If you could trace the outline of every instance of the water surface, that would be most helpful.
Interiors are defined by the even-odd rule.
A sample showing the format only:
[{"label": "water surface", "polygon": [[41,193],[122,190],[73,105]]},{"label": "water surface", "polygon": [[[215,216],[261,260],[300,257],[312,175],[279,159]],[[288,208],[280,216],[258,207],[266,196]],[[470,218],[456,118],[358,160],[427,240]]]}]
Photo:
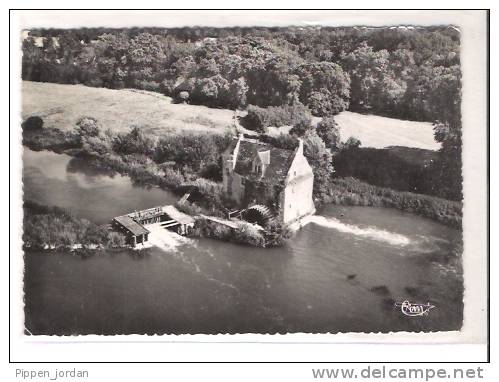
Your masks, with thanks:
[{"label": "water surface", "polygon": [[[460,260],[462,249],[461,232],[436,222],[392,209],[329,206],[321,211],[281,249],[258,249],[207,239],[184,238],[172,233],[167,246],[132,255],[126,251],[113,251],[84,258],[67,253],[41,252],[26,252],[25,291],[26,328],[33,334],[66,334],[272,332],[420,331],[460,329],[462,319],[462,272]],[[69,208],[77,215],[102,224],[114,216],[133,210],[174,202],[177,198],[164,190],[135,187],[128,177],[100,173],[67,156],[46,152],[34,152],[24,149],[24,198],[41,203]],[[414,302],[430,303],[436,306],[426,317],[405,317],[392,303],[407,299]]]}]

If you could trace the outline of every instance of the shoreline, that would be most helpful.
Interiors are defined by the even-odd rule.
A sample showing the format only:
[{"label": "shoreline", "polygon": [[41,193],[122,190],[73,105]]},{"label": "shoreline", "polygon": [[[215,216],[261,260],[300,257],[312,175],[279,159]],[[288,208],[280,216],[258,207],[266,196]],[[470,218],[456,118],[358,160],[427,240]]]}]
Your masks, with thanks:
[{"label": "shoreline", "polygon": [[[316,208],[319,209],[327,204],[350,206],[366,206],[388,208],[393,208],[425,217],[451,227],[462,229],[462,203],[436,197],[430,195],[399,191],[372,185],[353,178],[334,178],[332,182],[332,187],[327,194],[323,194],[316,198]],[[23,146],[34,151],[48,150],[60,154],[65,154],[75,158],[84,158],[85,156],[103,170],[112,170],[123,176],[128,176],[138,184],[149,187],[158,187],[164,190],[180,195],[189,187],[200,184],[200,180],[207,184],[200,190],[205,199],[205,203],[209,208],[209,215],[220,215],[222,206],[215,196],[216,191],[208,188],[217,187],[218,183],[206,180],[199,177],[194,181],[185,179],[173,179],[165,174],[158,173],[155,168],[150,168],[145,164],[131,164],[124,162],[120,156],[108,153],[99,155],[90,155],[80,148],[74,146],[74,140],[69,139],[66,145],[60,141],[50,143],[46,142],[41,146],[36,144],[28,135],[23,141]]]}]

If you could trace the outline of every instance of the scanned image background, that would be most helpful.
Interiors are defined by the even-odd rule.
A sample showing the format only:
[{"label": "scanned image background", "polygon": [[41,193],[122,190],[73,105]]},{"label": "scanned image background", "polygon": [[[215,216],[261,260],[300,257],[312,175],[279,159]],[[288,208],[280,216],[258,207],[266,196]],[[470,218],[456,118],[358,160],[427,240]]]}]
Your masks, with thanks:
[{"label": "scanned image background", "polygon": [[23,30],[22,101],[25,280],[25,334],[102,334],[417,332],[460,330],[463,320],[461,129],[461,51],[462,30],[456,25],[428,27],[394,28],[328,28],[324,27],[240,28],[125,29]]}]

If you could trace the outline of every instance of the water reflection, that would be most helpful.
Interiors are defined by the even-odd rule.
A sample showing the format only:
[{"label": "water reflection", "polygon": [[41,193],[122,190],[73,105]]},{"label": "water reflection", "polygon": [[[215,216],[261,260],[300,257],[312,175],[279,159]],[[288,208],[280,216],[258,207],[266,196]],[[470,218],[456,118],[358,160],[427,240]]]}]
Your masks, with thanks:
[{"label": "water reflection", "polygon": [[81,174],[93,179],[104,177],[114,178],[118,173],[117,171],[101,165],[97,162],[91,158],[85,157],[71,157],[68,162],[66,168],[66,172],[74,174]]},{"label": "water reflection", "polygon": [[23,183],[24,199],[34,201],[40,204],[53,205],[69,209],[79,216],[100,224],[109,222],[113,217],[138,209],[143,209],[161,205],[174,203],[178,198],[171,193],[157,188],[145,189],[137,186],[127,177],[108,170],[100,170],[93,162],[80,159],[76,159],[64,154],[58,154],[45,151],[37,152],[25,148],[23,159]]},{"label": "water reflection", "polygon": [[[27,253],[25,276],[26,325],[32,333],[70,334],[89,333],[115,334],[120,333],[315,332],[426,330],[458,330],[462,322],[462,300],[463,290],[461,261],[462,241],[460,232],[427,219],[390,209],[326,206],[313,223],[300,230],[283,248],[259,249],[206,239],[175,240],[175,245],[152,249],[143,255],[131,256],[127,252],[111,251],[83,259],[63,253]],[[24,160],[24,198],[41,203],[68,208],[78,215],[98,223],[105,222],[114,216],[133,210],[175,202],[176,196],[161,190],[135,187],[129,178],[116,174],[105,174],[67,156],[44,152],[35,153],[27,151]],[[436,305],[427,317],[405,317],[393,304],[406,300]]]}]

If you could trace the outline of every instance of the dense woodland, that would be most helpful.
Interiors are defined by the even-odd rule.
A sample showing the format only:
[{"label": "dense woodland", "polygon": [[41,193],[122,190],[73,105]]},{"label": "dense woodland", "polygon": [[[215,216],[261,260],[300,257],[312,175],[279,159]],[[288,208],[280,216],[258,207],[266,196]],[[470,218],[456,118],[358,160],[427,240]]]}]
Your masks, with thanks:
[{"label": "dense woodland", "polygon": [[[245,123],[262,133],[267,126],[293,124],[291,135],[306,137],[306,151],[316,173],[315,194],[327,193],[335,156],[343,176],[350,176],[348,161],[358,158],[354,151],[361,143],[351,139],[344,148],[335,129],[334,115],[345,110],[413,120],[432,121],[435,125],[435,139],[443,144],[437,158],[422,176],[424,185],[416,185],[416,189],[448,199],[461,200],[461,79],[459,50],[460,34],[454,27],[416,28],[233,28],[123,29],[35,30],[23,42],[22,76],[24,80],[73,84],[113,88],[135,88],[159,92],[172,97],[175,101],[231,109],[248,109]],[[134,136],[109,138],[111,148],[122,155],[142,155],[159,160],[179,160],[179,152],[170,150],[173,143],[165,139],[152,152],[140,152],[149,145],[136,145]],[[322,124],[314,128],[310,122],[311,116],[324,117]],[[395,176],[408,178],[413,174],[397,170]],[[203,162],[197,170],[210,172]],[[288,137],[281,137],[278,143],[286,144]],[[402,179],[402,191],[410,179]],[[212,169],[217,163],[216,158],[211,159]],[[207,177],[216,178],[216,169]],[[190,167],[199,167],[199,162],[192,162]],[[363,155],[372,159],[372,153]],[[388,183],[398,184],[392,178]],[[438,187],[429,187],[432,182]]]}]

